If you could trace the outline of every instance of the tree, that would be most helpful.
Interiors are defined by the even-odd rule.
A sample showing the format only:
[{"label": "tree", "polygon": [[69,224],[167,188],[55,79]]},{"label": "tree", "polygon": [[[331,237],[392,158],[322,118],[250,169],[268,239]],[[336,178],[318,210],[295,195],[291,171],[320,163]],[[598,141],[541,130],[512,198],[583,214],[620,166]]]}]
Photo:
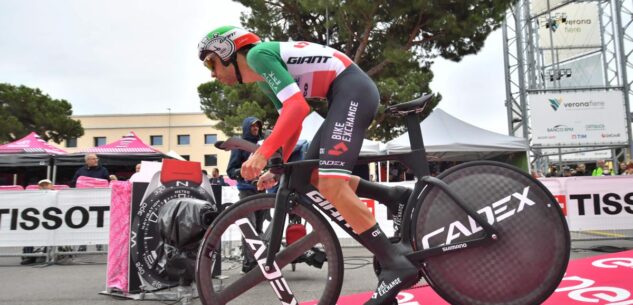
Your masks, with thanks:
[{"label": "tree", "polygon": [[72,114],[72,108],[71,104],[64,100],[53,99],[48,95],[43,93],[38,89],[34,89],[24,86],[17,87],[6,83],[0,83],[0,143],[13,141],[25,136],[29,133],[35,131],[44,141],[52,140],[57,143],[71,137],[79,137],[83,135],[84,131],[80,122],[69,118]]},{"label": "tree", "polygon": [[[433,78],[430,68],[434,59],[439,56],[457,62],[466,55],[475,53],[482,48],[485,38],[501,24],[506,12],[514,1],[508,0],[415,0],[369,1],[359,0],[343,1],[321,0],[235,0],[250,8],[250,13],[243,13],[241,17],[242,25],[260,35],[263,39],[285,41],[290,39],[296,41],[303,40],[326,44],[345,53],[357,63],[377,84],[381,93],[381,105],[374,124],[369,131],[369,136],[375,139],[388,140],[402,132],[402,120],[386,117],[381,112],[387,106],[407,101],[419,96],[422,92],[431,93],[429,85]],[[248,113],[240,113],[237,107],[224,109],[230,112],[222,114],[214,112],[221,107],[216,104],[244,101],[223,98],[243,96],[246,100],[255,102],[267,113],[274,116],[261,118],[269,124],[275,120],[274,111],[264,110],[273,106],[263,95],[255,93],[255,87],[229,88],[219,84],[215,85],[213,94],[203,90],[209,84],[203,84],[199,89],[203,111],[213,118],[220,118],[224,115],[231,117],[246,117]],[[423,115],[427,115],[441,100],[441,94],[435,94],[433,101]],[[238,126],[225,121],[222,128],[231,129]],[[323,103],[313,102],[318,108],[322,110]],[[327,8],[329,19],[325,18]]]}]

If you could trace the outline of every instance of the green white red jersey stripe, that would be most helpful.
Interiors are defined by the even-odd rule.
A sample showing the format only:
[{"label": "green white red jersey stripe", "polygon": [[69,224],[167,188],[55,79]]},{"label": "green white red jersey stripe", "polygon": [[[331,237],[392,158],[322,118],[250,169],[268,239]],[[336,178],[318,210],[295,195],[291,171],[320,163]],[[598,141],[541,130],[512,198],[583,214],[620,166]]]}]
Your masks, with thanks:
[{"label": "green white red jersey stripe", "polygon": [[340,169],[329,169],[319,168],[318,171],[319,176],[322,177],[342,178],[348,181],[350,177],[352,172],[348,170]]},{"label": "green white red jersey stripe", "polygon": [[293,84],[289,84],[277,93],[276,95],[279,100],[283,102],[287,100],[297,93],[300,92],[299,88],[296,83],[291,83]]}]

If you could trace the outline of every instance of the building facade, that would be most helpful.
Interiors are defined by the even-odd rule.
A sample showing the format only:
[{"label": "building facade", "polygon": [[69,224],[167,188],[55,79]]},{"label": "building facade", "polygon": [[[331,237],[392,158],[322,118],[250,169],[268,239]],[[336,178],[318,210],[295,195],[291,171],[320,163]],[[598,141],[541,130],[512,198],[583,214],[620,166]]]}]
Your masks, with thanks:
[{"label": "building facade", "polygon": [[85,132],[82,137],[63,141],[59,146],[70,153],[76,152],[115,141],[132,131],[145,143],[166,154],[172,150],[187,160],[200,162],[203,169],[207,170],[210,175],[214,167],[218,168],[221,174],[225,173],[231,152],[219,150],[213,145],[216,141],[227,139],[224,134],[213,127],[217,122],[211,120],[202,112],[196,113],[122,114],[96,115],[81,115],[71,116],[76,120],[80,120]]}]

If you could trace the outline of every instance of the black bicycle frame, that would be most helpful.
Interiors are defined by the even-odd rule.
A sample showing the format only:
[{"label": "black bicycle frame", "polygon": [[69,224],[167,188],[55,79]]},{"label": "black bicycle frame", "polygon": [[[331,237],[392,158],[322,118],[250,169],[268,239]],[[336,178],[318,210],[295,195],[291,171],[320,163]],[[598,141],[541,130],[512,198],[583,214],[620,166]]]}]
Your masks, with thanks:
[{"label": "black bicycle frame", "polygon": [[[406,256],[413,262],[419,262],[428,257],[484,244],[498,238],[498,232],[477,213],[468,207],[465,203],[445,182],[430,176],[429,167],[418,118],[413,110],[406,115],[406,122],[412,152],[389,155],[360,157],[357,163],[363,163],[392,160],[396,160],[413,170],[414,174],[417,179],[412,194],[408,199],[403,215],[409,215],[403,218],[401,232],[401,244],[412,251]],[[423,198],[423,191],[429,186],[438,187],[445,193],[482,228],[486,234],[482,237],[462,242],[467,247],[448,248],[444,245],[423,250],[413,251],[409,242],[413,241],[410,215],[415,215],[413,210]],[[270,269],[280,248],[286,216],[295,204],[302,204],[310,208],[316,207],[358,242],[363,244],[358,235],[341,216],[334,206],[324,198],[310,182],[312,172],[318,165],[318,160],[306,160],[283,164],[274,165],[278,171],[283,171],[276,196],[275,209],[271,222],[272,229],[270,243],[268,247],[266,266]]]}]

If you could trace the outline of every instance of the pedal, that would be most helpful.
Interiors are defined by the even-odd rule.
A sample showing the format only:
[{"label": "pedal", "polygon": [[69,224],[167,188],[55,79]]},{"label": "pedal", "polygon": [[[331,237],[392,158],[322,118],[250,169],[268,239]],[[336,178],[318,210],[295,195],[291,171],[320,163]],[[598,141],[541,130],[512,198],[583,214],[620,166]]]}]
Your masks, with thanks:
[{"label": "pedal", "polygon": [[321,269],[323,265],[327,260],[326,254],[321,250],[317,248],[313,247],[295,260],[293,263],[305,263],[316,268]]}]

